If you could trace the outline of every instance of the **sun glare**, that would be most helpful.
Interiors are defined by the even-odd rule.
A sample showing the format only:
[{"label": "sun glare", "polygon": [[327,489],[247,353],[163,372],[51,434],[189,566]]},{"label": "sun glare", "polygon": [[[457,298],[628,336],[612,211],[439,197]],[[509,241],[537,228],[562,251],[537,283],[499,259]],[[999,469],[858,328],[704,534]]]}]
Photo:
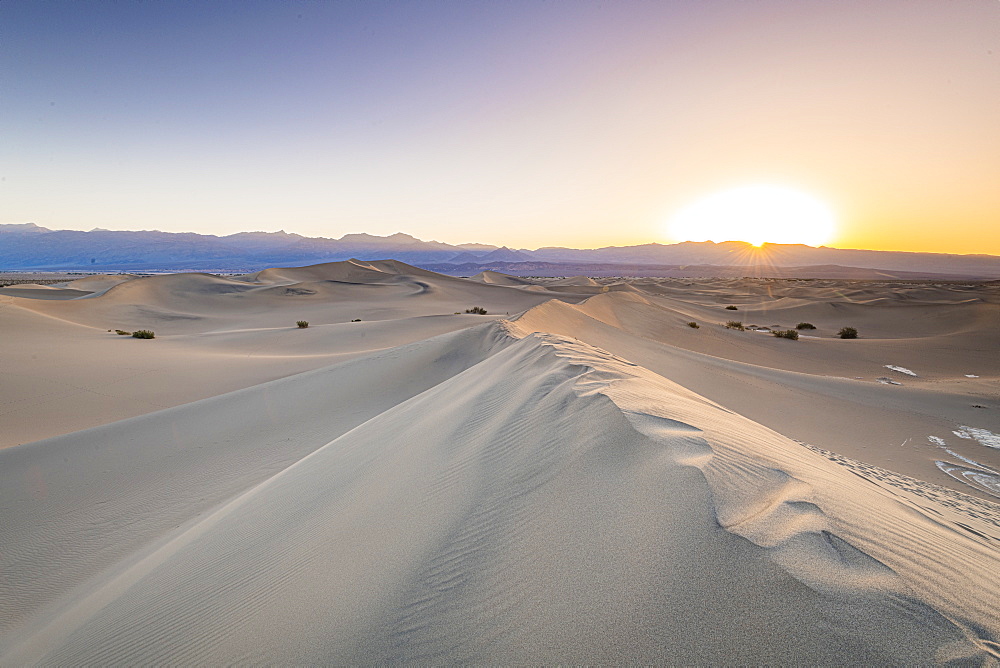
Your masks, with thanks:
[{"label": "sun glare", "polygon": [[765,243],[800,244],[818,246],[828,241],[834,232],[835,219],[830,208],[815,198],[793,189],[764,185],[757,185],[737,188],[708,196],[677,212],[669,222],[668,236],[679,241],[743,241],[759,246]]}]

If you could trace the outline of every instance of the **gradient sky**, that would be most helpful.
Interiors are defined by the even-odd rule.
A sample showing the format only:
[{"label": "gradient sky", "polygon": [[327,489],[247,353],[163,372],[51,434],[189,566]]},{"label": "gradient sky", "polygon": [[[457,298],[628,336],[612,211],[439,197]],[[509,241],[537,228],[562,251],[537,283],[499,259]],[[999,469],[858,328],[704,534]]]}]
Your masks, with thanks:
[{"label": "gradient sky", "polygon": [[216,234],[282,229],[312,236],[399,232],[454,243],[474,241],[529,248],[550,245],[581,247],[674,241],[664,231],[668,217],[702,196],[751,183],[795,187],[829,204],[839,220],[838,247],[1000,254],[1000,1],[847,0],[474,2],[293,2],[59,2],[4,0],[0,3],[0,222],[32,222],[56,229],[155,229]]}]

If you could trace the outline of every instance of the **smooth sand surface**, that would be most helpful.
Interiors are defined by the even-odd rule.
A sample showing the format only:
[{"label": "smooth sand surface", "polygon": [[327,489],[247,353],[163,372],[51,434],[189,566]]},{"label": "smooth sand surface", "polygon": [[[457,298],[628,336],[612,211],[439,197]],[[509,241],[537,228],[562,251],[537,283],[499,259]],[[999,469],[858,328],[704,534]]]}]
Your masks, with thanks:
[{"label": "smooth sand surface", "polygon": [[[1000,655],[1000,401],[1000,288],[996,285],[673,279],[529,281],[494,275],[451,279],[392,261],[350,261],[228,278],[199,274],[77,280],[61,288],[0,294],[3,446],[0,458],[0,665],[344,663],[996,664]],[[797,342],[721,326],[728,320],[784,329],[811,321]],[[109,328],[156,330],[153,341],[116,336]],[[841,326],[857,326],[862,338],[844,341],[834,335]],[[474,304],[488,309],[486,316],[464,314]]]},{"label": "smooth sand surface", "polygon": [[[171,407],[317,368],[356,356],[479,324],[484,316],[463,313],[476,304],[488,309],[488,319],[517,313],[547,300],[551,295],[481,285],[412,268],[400,275],[402,264],[389,261],[381,263],[335,263],[312,268],[270,269],[242,280],[202,274],[178,274],[135,279],[129,276],[89,277],[67,283],[66,292],[88,286],[96,291],[58,300],[59,289],[46,286],[44,299],[19,298],[0,289],[0,326],[3,332],[0,419],[0,447],[26,443]],[[150,329],[157,334],[154,342],[119,336],[106,330]],[[308,329],[297,329],[298,319],[310,322]],[[587,295],[563,297],[577,302]]]}]

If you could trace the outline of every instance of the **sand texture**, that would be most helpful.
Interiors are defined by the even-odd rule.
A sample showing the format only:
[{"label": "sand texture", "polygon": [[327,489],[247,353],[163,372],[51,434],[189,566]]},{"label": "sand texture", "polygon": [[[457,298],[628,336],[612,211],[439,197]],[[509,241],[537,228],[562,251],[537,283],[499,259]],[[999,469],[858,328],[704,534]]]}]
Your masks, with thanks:
[{"label": "sand texture", "polygon": [[[148,277],[91,277],[54,286],[1,288],[0,519],[0,665],[157,665],[415,663],[926,664],[998,665],[1000,650],[1000,285],[720,279],[522,279],[489,272],[467,279],[442,276],[389,260],[267,270],[243,277],[182,274]],[[119,336],[107,330],[154,329],[152,341]],[[810,322],[795,341],[769,334]],[[860,339],[837,338],[843,326],[857,327]]]}]

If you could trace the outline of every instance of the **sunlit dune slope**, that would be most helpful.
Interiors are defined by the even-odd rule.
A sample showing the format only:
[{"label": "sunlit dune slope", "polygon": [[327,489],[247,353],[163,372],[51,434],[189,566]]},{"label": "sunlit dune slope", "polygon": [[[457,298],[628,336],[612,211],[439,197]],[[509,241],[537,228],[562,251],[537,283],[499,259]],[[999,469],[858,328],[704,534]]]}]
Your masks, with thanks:
[{"label": "sunlit dune slope", "polygon": [[[923,325],[897,321],[899,338],[842,340],[834,336],[837,324],[857,321],[827,319],[828,303],[818,302],[805,314],[800,306],[791,307],[793,318],[779,308],[767,308],[766,313],[791,328],[804,314],[819,327],[816,335],[789,342],[766,333],[728,330],[720,324],[754,310],[729,311],[716,306],[624,293],[598,295],[577,306],[551,301],[518,317],[518,325],[531,331],[557,333],[596,345],[648,368],[788,436],[941,484],[964,489],[935,465],[944,455],[932,436],[969,457],[1000,471],[1000,449],[986,448],[953,432],[963,425],[973,425],[1000,434],[997,393],[1000,376],[1000,334],[989,324],[999,307],[982,302],[938,307],[950,311],[937,333],[923,331]],[[915,377],[886,368],[888,363],[919,375]],[[687,326],[691,320],[702,323],[698,330]],[[888,375],[900,385],[882,384]],[[866,307],[847,305],[855,311]]]}]

